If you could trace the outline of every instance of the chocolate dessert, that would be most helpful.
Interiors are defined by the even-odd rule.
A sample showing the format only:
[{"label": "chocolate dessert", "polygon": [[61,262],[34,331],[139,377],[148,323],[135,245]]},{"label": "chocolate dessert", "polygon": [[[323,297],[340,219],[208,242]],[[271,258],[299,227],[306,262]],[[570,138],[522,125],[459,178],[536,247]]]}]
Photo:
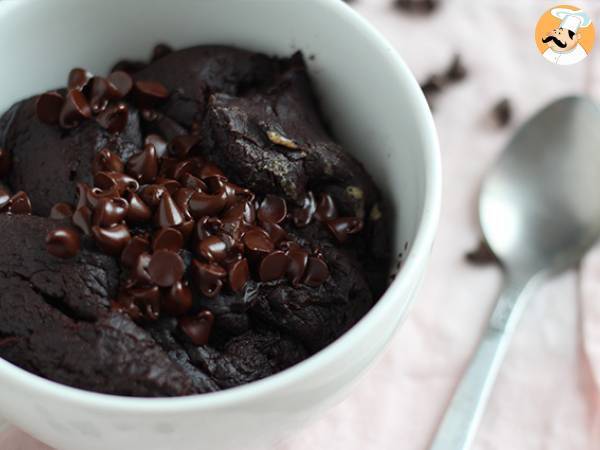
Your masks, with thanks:
[{"label": "chocolate dessert", "polygon": [[362,166],[332,139],[324,126],[301,53],[282,59],[229,47],[202,46],[176,51],[163,44],[155,47],[150,62],[120,61],[105,78],[77,67],[68,74],[66,86],[17,102],[0,119],[0,229],[5,240],[0,255],[0,356],[24,369],[51,380],[84,389],[118,395],[155,397],[187,395],[217,391],[267,377],[298,363],[333,342],[368,312],[385,288],[389,263],[387,217],[377,188]]}]

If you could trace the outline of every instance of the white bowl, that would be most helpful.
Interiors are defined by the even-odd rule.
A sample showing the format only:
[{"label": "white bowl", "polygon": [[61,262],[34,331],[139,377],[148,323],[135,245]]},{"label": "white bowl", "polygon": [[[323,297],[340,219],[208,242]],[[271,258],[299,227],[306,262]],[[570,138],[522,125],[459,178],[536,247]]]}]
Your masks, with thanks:
[{"label": "white bowl", "polygon": [[341,338],[309,359],[273,377],[222,392],[181,398],[148,399],[111,396],[88,392],[47,381],[0,359],[0,415],[53,447],[64,449],[211,449],[246,448],[270,442],[299,427],[344,397],[357,379],[383,350],[407,312],[424,272],[434,237],[440,206],[441,176],[437,137],[427,104],[412,74],[389,43],[365,21],[340,0],[145,0],[63,0],[41,1],[0,1],[0,52],[3,61],[0,79],[0,110],[5,110],[16,100],[64,83],[69,68],[79,65],[103,74],[120,57],[145,58],[155,43],[166,42],[177,48],[210,43],[229,44],[279,55],[290,55],[296,48],[316,57],[307,60],[326,115],[342,143],[365,165],[395,209],[394,237],[396,255],[408,242],[408,255],[399,276],[367,316]]}]

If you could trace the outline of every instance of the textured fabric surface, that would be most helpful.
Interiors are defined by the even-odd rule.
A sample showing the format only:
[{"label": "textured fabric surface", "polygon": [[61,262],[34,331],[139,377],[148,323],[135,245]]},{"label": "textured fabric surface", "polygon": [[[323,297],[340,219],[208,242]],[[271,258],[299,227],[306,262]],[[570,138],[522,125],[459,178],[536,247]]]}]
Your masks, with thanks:
[{"label": "textured fabric surface", "polygon": [[[587,93],[600,100],[600,48],[596,48],[584,62],[570,67],[551,65],[538,54],[533,38],[537,18],[547,9],[559,3],[540,0],[480,0],[474,1],[446,0],[432,16],[408,16],[393,9],[391,0],[354,0],[353,5],[393,43],[420,80],[445,68],[456,52],[463,56],[469,77],[445,90],[435,102],[435,117],[440,137],[444,172],[443,206],[440,226],[427,278],[409,317],[382,358],[362,379],[349,398],[274,450],[399,450],[426,450],[447,403],[475,347],[500,288],[501,274],[495,266],[477,267],[465,263],[464,254],[477,245],[479,234],[476,213],[476,198],[481,178],[517,125],[548,102],[566,94]],[[588,256],[581,266],[548,282],[531,300],[509,349],[474,444],[473,450],[600,450],[600,248]],[[35,450],[46,448],[12,427],[0,435],[0,449]],[[509,98],[516,112],[509,127],[499,129],[490,123],[490,109],[501,98]],[[596,23],[600,23],[600,1],[570,2],[586,8]]]}]

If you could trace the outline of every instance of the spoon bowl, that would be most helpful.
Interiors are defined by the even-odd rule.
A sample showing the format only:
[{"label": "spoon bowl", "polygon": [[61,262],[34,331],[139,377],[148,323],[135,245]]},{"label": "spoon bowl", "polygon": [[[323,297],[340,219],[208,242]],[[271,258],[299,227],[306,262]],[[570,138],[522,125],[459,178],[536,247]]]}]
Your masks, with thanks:
[{"label": "spoon bowl", "polygon": [[559,272],[576,263],[596,240],[600,233],[600,202],[596,196],[600,182],[600,111],[591,100],[580,97],[567,97],[552,103],[522,126],[512,139],[487,177],[480,194],[480,223],[487,243],[506,268],[532,274],[542,271]]}]

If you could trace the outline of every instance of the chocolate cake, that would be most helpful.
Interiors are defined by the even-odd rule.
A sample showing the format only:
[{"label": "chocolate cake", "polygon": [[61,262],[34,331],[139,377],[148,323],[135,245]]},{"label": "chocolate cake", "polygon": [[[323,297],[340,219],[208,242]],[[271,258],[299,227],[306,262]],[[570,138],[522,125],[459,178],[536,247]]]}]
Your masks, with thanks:
[{"label": "chocolate cake", "polygon": [[301,52],[282,59],[224,46],[200,46],[177,51],[159,44],[148,62],[120,61],[105,78],[77,68],[70,71],[66,85],[16,103],[0,119],[0,229],[5,240],[0,253],[0,357],[32,373],[70,386],[110,394],[147,397],[188,395],[221,390],[267,377],[302,361],[339,337],[368,312],[384,290],[389,266],[387,216],[377,188],[362,166],[332,139],[323,122]]}]

